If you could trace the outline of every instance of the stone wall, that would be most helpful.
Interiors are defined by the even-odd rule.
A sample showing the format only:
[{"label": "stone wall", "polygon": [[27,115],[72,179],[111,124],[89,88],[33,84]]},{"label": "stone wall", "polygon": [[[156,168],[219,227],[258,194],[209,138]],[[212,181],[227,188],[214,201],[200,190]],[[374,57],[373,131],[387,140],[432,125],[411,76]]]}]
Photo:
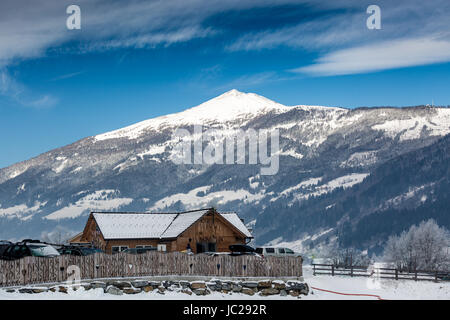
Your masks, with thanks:
[{"label": "stone wall", "polygon": [[168,279],[164,280],[147,280],[143,279],[125,280],[112,279],[110,280],[83,282],[78,285],[73,285],[69,286],[64,284],[30,287],[23,287],[6,289],[7,292],[13,293],[17,292],[21,293],[36,294],[44,292],[56,292],[67,293],[71,290],[78,290],[82,287],[85,290],[102,289],[105,293],[113,295],[119,295],[155,292],[162,295],[168,292],[180,292],[189,295],[208,295],[214,292],[220,292],[226,294],[242,294],[250,296],[256,295],[265,296],[274,296],[272,295],[300,297],[300,295],[308,295],[309,289],[308,284],[300,280],[273,280],[269,279],[255,280],[237,280],[211,279],[207,281],[201,280],[172,280]]}]

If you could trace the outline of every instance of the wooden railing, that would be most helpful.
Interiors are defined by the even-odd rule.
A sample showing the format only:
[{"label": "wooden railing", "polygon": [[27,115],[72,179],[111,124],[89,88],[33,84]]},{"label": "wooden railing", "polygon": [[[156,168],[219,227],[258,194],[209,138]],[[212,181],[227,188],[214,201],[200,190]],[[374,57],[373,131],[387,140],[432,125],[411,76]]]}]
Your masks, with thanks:
[{"label": "wooden railing", "polygon": [[405,280],[426,281],[450,281],[450,271],[426,270],[419,270],[407,271],[394,268],[383,268],[381,267],[371,268],[364,266],[349,266],[341,267],[330,264],[313,264],[313,275],[329,275],[333,276],[337,275],[350,276],[366,276],[364,277],[374,276],[383,279]]},{"label": "wooden railing", "polygon": [[124,253],[110,255],[102,253],[86,256],[78,256],[64,255],[52,258],[26,257],[18,260],[10,261],[0,260],[0,287],[33,284],[63,282],[69,277],[68,270],[69,266],[78,266],[81,279],[90,279],[124,277],[159,276],[170,275],[191,276],[252,277],[302,277],[302,257],[273,257],[237,256],[219,255],[214,257],[205,255],[192,255],[176,252],[170,253],[150,252],[135,255]]}]

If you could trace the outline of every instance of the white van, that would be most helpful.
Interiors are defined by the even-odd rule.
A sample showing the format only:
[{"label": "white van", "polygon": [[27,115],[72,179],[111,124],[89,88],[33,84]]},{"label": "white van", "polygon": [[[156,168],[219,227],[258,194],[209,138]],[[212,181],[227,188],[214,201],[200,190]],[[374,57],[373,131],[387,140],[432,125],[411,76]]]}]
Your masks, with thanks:
[{"label": "white van", "polygon": [[257,247],[255,252],[263,256],[292,256],[297,257],[302,255],[298,253],[297,253],[292,250],[288,248],[282,247]]}]

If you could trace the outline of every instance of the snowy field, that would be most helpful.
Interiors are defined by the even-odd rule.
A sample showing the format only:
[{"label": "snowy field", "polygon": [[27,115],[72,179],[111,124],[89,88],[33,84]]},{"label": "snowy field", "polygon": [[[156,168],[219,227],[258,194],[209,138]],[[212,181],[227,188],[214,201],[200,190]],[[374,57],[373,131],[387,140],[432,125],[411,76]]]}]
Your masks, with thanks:
[{"label": "snowy field", "polygon": [[356,277],[352,278],[344,276],[337,276],[333,277],[325,275],[315,276],[312,275],[312,270],[310,266],[304,266],[304,277],[310,288],[310,292],[308,296],[300,296],[300,298],[288,296],[282,297],[278,295],[263,297],[258,295],[250,296],[238,293],[226,294],[215,292],[205,296],[188,295],[180,292],[170,292],[166,291],[164,295],[160,294],[155,291],[147,293],[142,293],[131,295],[123,295],[117,296],[109,294],[105,294],[101,288],[85,291],[82,287],[75,291],[69,289],[68,294],[57,292],[48,292],[35,294],[19,293],[8,293],[4,290],[0,290],[0,299],[5,300],[14,300],[18,299],[35,300],[49,300],[53,299],[68,300],[256,300],[350,300],[377,300],[377,297],[367,296],[358,296],[342,295],[320,291],[310,287],[313,287],[348,294],[365,294],[378,295],[381,299],[394,300],[450,300],[450,282],[435,283],[430,281],[390,280],[382,280],[378,283],[363,277]]}]

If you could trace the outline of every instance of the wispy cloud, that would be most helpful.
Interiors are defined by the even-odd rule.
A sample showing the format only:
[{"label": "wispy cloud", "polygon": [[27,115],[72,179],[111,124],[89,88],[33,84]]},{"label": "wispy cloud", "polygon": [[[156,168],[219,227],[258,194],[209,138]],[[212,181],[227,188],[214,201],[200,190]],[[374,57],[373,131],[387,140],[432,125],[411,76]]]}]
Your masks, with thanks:
[{"label": "wispy cloud", "polygon": [[352,74],[371,72],[397,68],[425,65],[450,61],[450,41],[423,38],[395,41],[391,41],[335,51],[320,58],[314,64],[292,70],[292,71],[321,76]]},{"label": "wispy cloud", "polygon": [[[368,16],[365,11],[366,7],[360,2],[342,0],[334,4],[347,9],[332,15],[326,15],[314,20],[301,22],[293,26],[284,27],[245,34],[227,46],[227,50],[234,51],[247,50],[269,50],[283,46],[315,53],[319,56],[312,64],[292,69],[291,71],[318,76],[340,75],[373,72],[390,69],[431,64],[450,61],[449,47],[450,41],[450,25],[448,16],[450,12],[450,2],[446,0],[430,0],[425,2],[417,0],[377,1],[382,11],[382,30],[368,30],[366,26],[366,20]],[[330,3],[322,2],[323,9],[327,8]]]},{"label": "wispy cloud", "polygon": [[48,94],[43,94],[45,95],[35,93],[24,85],[16,80],[5,70],[0,70],[0,95],[15,102],[21,105],[26,107],[41,108],[46,108],[51,107],[57,104],[59,100],[52,95]]},{"label": "wispy cloud", "polygon": [[[308,0],[261,0],[257,1],[249,0],[170,0],[158,1],[136,0],[126,2],[114,0],[80,0],[76,3],[81,7],[81,30],[67,30],[65,24],[67,16],[65,11],[70,2],[55,0],[48,0],[37,5],[34,0],[2,0],[0,4],[0,68],[16,60],[39,57],[47,54],[49,50],[65,44],[70,43],[70,53],[113,49],[127,47],[143,48],[189,41],[193,39],[213,36],[219,31],[204,23],[206,19],[219,13],[230,10],[242,10],[258,7],[267,7],[289,3],[302,3]],[[76,43],[82,44],[78,49]]]},{"label": "wispy cloud", "polygon": [[55,77],[49,80],[52,81],[56,81],[63,80],[67,79],[72,78],[81,74],[83,74],[87,71],[80,71],[76,72],[65,74]]},{"label": "wispy cloud", "polygon": [[[125,2],[116,0],[80,0],[76,3],[81,7],[82,21],[81,30],[67,30],[65,26],[66,8],[71,3],[58,0],[48,0],[37,5],[34,0],[3,0],[0,4],[0,68],[23,59],[42,57],[50,52],[61,52],[80,53],[128,48],[150,48],[175,44],[201,38],[212,38],[227,32],[213,22],[215,17],[226,12],[236,12],[254,9],[283,7],[287,10],[293,6],[308,8],[314,15],[299,17],[297,24],[293,18],[289,23],[267,26],[263,23],[251,27],[240,21],[239,15],[232,15],[241,29],[238,34],[231,32],[223,37],[224,49],[229,51],[270,50],[282,46],[317,54],[318,58],[314,64],[305,66],[305,61],[300,61],[296,71],[325,75],[318,66],[333,67],[339,74],[374,71],[405,66],[403,62],[395,58],[397,49],[401,51],[415,39],[424,39],[435,48],[445,47],[445,42],[450,40],[450,26],[449,22],[450,0],[376,0],[382,11],[382,30],[367,30],[366,25],[367,14],[365,10],[371,1],[338,0],[330,1],[300,0],[160,0],[156,1],[136,0]],[[368,48],[373,49],[384,46],[394,55],[391,59],[383,55],[388,61],[381,65],[368,68],[356,68],[355,64],[367,65],[362,53]],[[408,65],[415,65],[437,61],[448,61],[445,54],[436,56],[435,52],[419,49]],[[351,64],[343,56],[349,56],[362,59]]]}]

